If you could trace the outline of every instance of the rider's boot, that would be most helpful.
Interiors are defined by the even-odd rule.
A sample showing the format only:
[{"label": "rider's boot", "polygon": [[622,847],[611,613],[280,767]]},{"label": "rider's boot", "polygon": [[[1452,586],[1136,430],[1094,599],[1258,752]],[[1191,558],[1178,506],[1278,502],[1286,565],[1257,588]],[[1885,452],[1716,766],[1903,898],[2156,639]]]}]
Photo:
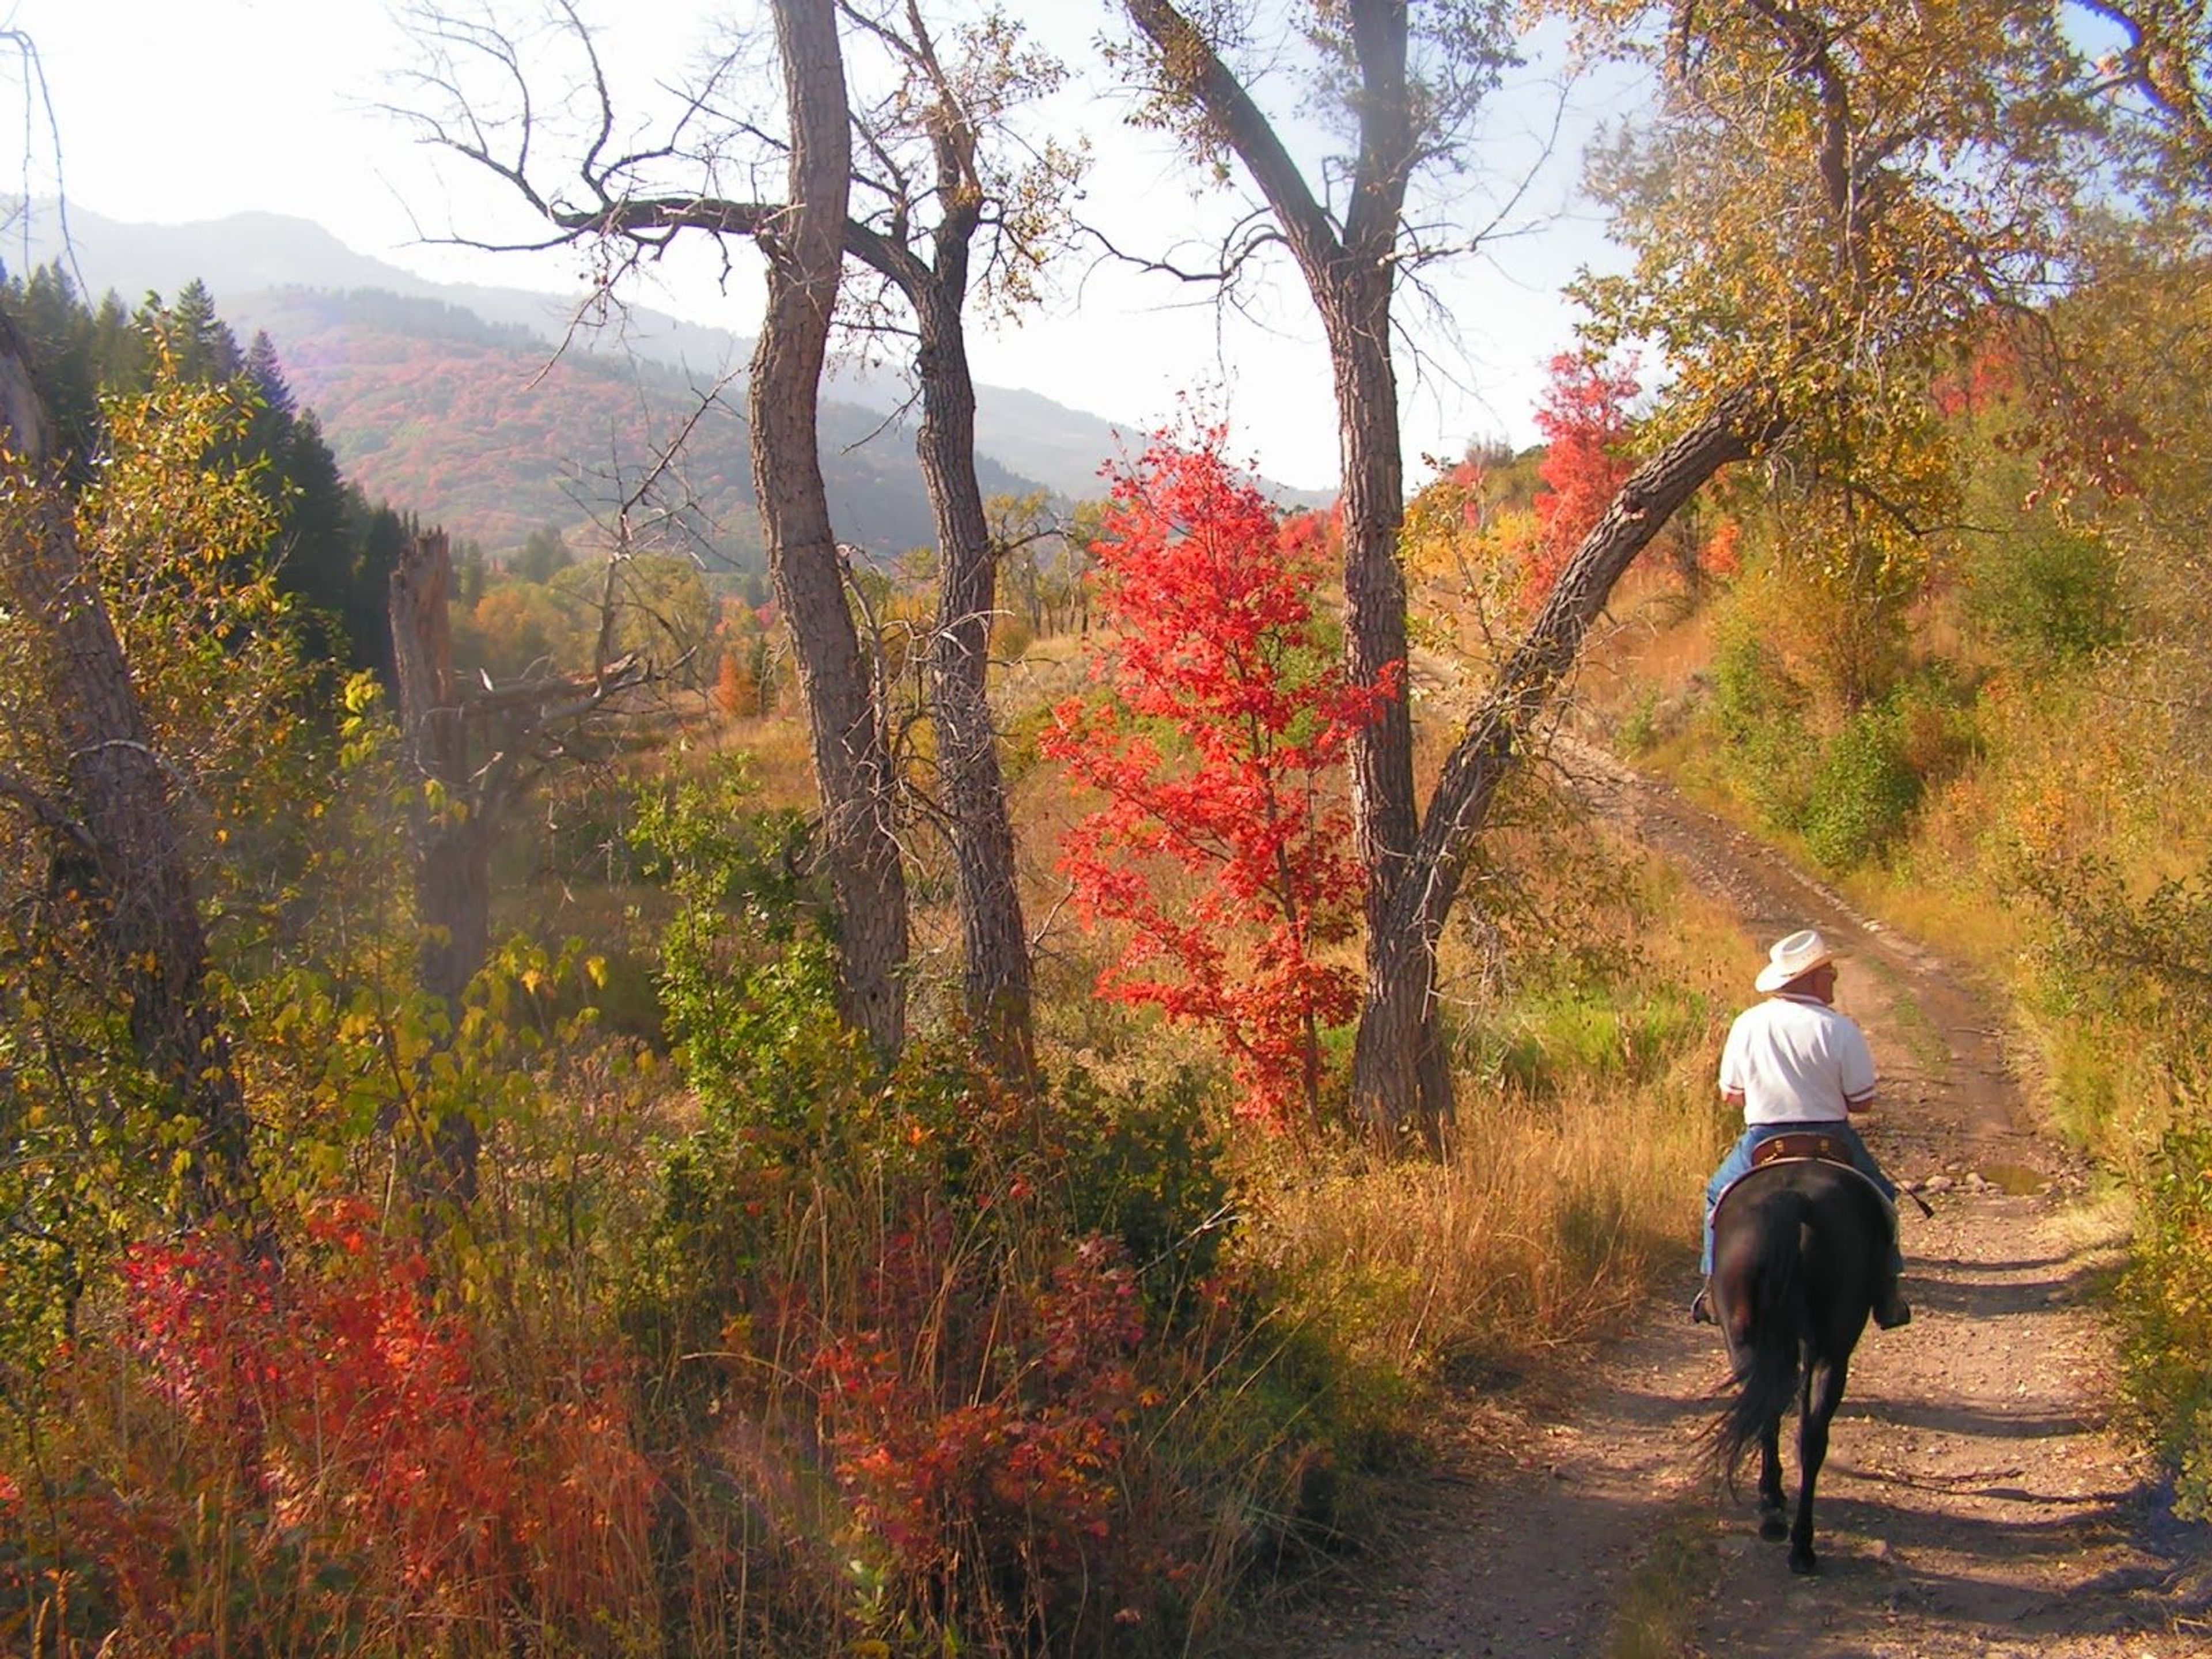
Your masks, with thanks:
[{"label": "rider's boot", "polygon": [[1882,1330],[1893,1329],[1909,1323],[1911,1317],[1911,1310],[1903,1297],[1899,1281],[1893,1278],[1888,1282],[1875,1303],[1873,1311],[1875,1322]]},{"label": "rider's boot", "polygon": [[1711,1308],[1710,1282],[1701,1286],[1693,1299],[1689,1314],[1692,1323],[1711,1324],[1717,1322]]}]

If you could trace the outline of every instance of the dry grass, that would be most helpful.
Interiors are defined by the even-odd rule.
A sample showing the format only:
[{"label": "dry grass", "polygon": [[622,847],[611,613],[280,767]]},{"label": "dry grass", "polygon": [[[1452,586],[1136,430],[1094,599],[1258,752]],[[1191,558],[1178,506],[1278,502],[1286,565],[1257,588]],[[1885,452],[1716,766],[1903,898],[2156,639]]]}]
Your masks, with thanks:
[{"label": "dry grass", "polygon": [[743,752],[751,762],[750,774],[758,787],[757,805],[762,811],[790,808],[812,812],[820,805],[814,788],[808,737],[803,720],[795,712],[729,720],[720,726],[714,739],[717,749]]},{"label": "dry grass", "polygon": [[1409,1162],[1353,1150],[1301,1170],[1279,1166],[1273,1188],[1261,1205],[1255,1241],[1320,1318],[1346,1339],[1358,1358],[1412,1379],[1431,1374],[1443,1360],[1529,1353],[1601,1334],[1646,1295],[1658,1272],[1681,1261],[1696,1238],[1698,1195],[1717,1154],[1702,1055],[1684,1055],[1662,1087],[1623,1093],[1588,1086],[1539,1100],[1518,1092],[1491,1091],[1462,1103],[1462,1119],[1443,1159]]},{"label": "dry grass", "polygon": [[1320,1153],[1279,1146],[1251,1184],[1261,1194],[1254,1245],[1283,1269],[1315,1318],[1326,1322],[1367,1362],[1418,1380],[1455,1358],[1500,1362],[1589,1339],[1611,1328],[1694,1248],[1703,1186],[1729,1132],[1712,1093],[1719,1025],[1737,999],[1747,942],[1725,913],[1684,890],[1676,877],[1626,842],[1585,828],[1578,842],[1515,834],[1539,869],[1526,874],[1535,884],[1572,884],[1562,870],[1568,859],[1597,859],[1613,876],[1600,915],[1577,921],[1590,935],[1636,941],[1637,964],[1618,984],[1583,988],[1599,1006],[1625,1006],[1662,993],[1675,1007],[1707,1008],[1708,1018],[1664,1024],[1664,1053],[1591,1052],[1586,1031],[1571,1024],[1583,1004],[1555,1000],[1561,986],[1523,986],[1487,1012],[1487,1023],[1551,1058],[1544,1087],[1533,1090],[1493,1079],[1462,1078],[1457,1121],[1443,1158],[1406,1162],[1355,1147]]}]

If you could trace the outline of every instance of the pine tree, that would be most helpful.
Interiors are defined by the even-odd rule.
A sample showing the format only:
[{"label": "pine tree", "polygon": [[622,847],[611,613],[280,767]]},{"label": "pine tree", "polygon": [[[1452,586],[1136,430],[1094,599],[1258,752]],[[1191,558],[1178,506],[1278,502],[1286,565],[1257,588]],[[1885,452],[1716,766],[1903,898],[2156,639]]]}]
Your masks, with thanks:
[{"label": "pine tree", "polygon": [[244,360],[243,373],[255,386],[268,412],[289,422],[296,416],[296,399],[283,374],[275,343],[265,330],[256,331]]},{"label": "pine tree", "polygon": [[574,562],[574,556],[557,526],[545,526],[532,532],[519,551],[509,558],[509,572],[522,580],[541,584],[550,581],[555,574]]},{"label": "pine tree", "polygon": [[165,310],[153,304],[143,309],[148,321],[158,319],[167,326],[181,379],[198,382],[228,380],[240,372],[243,361],[234,334],[216,313],[213,295],[203,281],[195,277],[179,290],[174,304]]},{"label": "pine tree", "polygon": [[68,468],[82,481],[82,469],[96,447],[99,428],[98,400],[101,385],[95,347],[94,319],[79,298],[69,276],[58,262],[34,269],[27,278],[9,277],[0,288],[0,306],[20,332],[35,364],[39,386]]},{"label": "pine tree", "polygon": [[102,387],[141,389],[148,381],[149,371],[146,338],[131,309],[112,289],[104,298],[93,319],[92,357],[95,384]]},{"label": "pine tree", "polygon": [[283,490],[288,513],[284,556],[279,570],[279,583],[319,614],[311,644],[315,655],[349,668],[388,666],[383,593],[365,592],[360,574],[362,537],[349,492],[312,411],[288,422],[280,445],[270,457],[271,475]]}]

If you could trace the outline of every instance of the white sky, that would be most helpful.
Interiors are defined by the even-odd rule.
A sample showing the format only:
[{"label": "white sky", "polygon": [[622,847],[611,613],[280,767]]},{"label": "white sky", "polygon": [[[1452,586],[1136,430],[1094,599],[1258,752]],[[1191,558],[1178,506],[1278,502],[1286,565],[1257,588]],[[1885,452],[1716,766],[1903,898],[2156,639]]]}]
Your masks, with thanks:
[{"label": "white sky", "polygon": [[[508,200],[450,158],[440,163],[376,104],[403,100],[390,76],[408,61],[407,46],[380,0],[0,0],[0,20],[36,41],[51,95],[69,199],[109,219],[167,224],[259,209],[317,221],[352,248],[438,280],[465,280],[566,292],[576,288],[577,254],[494,256],[427,244],[454,228],[493,238],[529,234]],[[1287,266],[1260,297],[1258,319],[1220,316],[1184,287],[1079,259],[1063,267],[1060,292],[1017,331],[981,335],[971,349],[977,376],[1140,426],[1170,419],[1184,392],[1228,414],[1233,452],[1251,455],[1267,476],[1310,489],[1333,486],[1338,456],[1329,374],[1309,302]],[[1440,327],[1401,299],[1400,355],[1409,479],[1422,477],[1421,456],[1454,457],[1474,438],[1532,439],[1529,416],[1547,358],[1570,344],[1572,319],[1557,291],[1579,264],[1611,257],[1589,209],[1566,212],[1577,164],[1563,154],[1528,199],[1535,228],[1455,264],[1436,282],[1453,322]],[[1166,245],[1220,223],[1227,201],[1194,196],[1190,173],[1152,137],[1123,126],[1116,106],[1087,95],[1064,99],[1054,124],[1089,132],[1096,159],[1085,209],[1111,222],[1124,246]],[[748,8],[748,0],[585,0],[586,17],[605,28],[609,54],[646,73],[680,74],[712,13]],[[744,270],[725,293],[704,257],[671,269],[641,300],[684,317],[750,333],[757,325],[758,286]],[[1104,0],[1012,0],[1054,48],[1075,58],[1111,21]],[[1533,88],[1498,104],[1495,152],[1529,154],[1528,131],[1550,125],[1552,99]],[[25,155],[0,192],[53,193],[53,149],[40,118],[15,141]],[[1617,84],[1578,94],[1568,148],[1589,129],[1595,101],[1624,96]],[[1470,220],[1492,210],[1470,198]]]}]

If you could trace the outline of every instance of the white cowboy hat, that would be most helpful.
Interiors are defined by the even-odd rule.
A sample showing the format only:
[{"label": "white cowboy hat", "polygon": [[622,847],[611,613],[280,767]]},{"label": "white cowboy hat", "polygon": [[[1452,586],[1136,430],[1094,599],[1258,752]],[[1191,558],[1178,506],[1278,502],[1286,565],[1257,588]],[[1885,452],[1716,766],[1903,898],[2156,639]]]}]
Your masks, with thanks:
[{"label": "white cowboy hat", "polygon": [[1803,929],[1780,939],[1770,950],[1768,965],[1758,974],[1754,988],[1762,994],[1773,994],[1832,959],[1832,952],[1817,930]]}]

